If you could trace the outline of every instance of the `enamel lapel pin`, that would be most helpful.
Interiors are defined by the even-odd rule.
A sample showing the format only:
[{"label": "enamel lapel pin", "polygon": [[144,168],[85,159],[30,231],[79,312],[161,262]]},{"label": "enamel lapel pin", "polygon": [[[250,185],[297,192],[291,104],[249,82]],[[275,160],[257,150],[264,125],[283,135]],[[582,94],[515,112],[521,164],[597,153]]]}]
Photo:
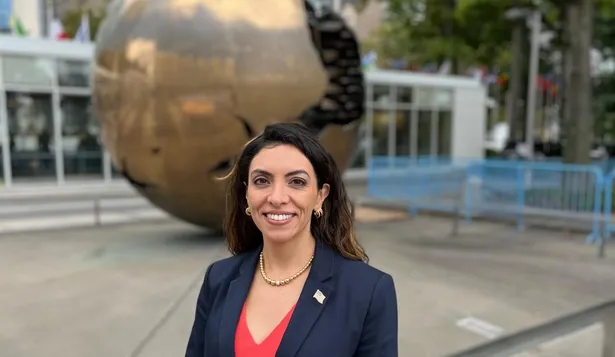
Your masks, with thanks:
[{"label": "enamel lapel pin", "polygon": [[317,290],[314,295],[313,297],[322,305],[326,297],[320,290]]}]

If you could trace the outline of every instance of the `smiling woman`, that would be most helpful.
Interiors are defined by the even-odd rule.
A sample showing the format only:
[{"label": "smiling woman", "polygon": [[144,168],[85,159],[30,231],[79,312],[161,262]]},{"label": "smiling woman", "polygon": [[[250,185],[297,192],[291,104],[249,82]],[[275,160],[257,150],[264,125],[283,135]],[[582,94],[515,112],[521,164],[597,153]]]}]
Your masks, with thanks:
[{"label": "smiling woman", "polygon": [[323,147],[314,133],[301,124],[284,123],[267,126],[262,134],[247,144],[228,177],[228,211],[225,224],[228,246],[233,256],[209,265],[197,302],[196,314],[186,353],[187,357],[217,356],[224,357],[284,357],[288,356],[389,357],[397,356],[397,301],[393,277],[368,265],[367,255],[355,237],[350,204],[340,173],[332,157]]},{"label": "smiling woman", "polygon": [[[349,200],[339,171],[333,159],[320,144],[316,136],[301,124],[270,125],[262,135],[248,144],[245,148],[230,176],[229,190],[228,194],[230,209],[225,226],[231,252],[237,254],[255,249],[263,243],[263,236],[274,242],[282,243],[302,235],[311,234],[321,239],[349,259],[358,260],[367,260],[366,254],[356,240],[354,234]],[[290,216],[286,221],[275,221],[284,225],[272,225],[272,221],[282,215]],[[246,209],[251,217],[245,216]]]}]

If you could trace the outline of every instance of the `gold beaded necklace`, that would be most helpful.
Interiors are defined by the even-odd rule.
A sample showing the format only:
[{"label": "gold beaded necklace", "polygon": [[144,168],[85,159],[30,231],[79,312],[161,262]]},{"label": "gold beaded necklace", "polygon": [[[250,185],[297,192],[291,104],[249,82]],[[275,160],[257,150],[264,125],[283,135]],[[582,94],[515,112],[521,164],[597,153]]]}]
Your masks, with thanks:
[{"label": "gold beaded necklace", "polygon": [[282,286],[288,284],[306,271],[311,264],[314,258],[313,255],[305,266],[298,272],[292,276],[288,278],[280,280],[275,280],[271,279],[266,275],[264,267],[264,261],[263,254],[261,251],[260,256],[260,262],[259,260],[260,267],[260,271],[263,278],[267,283],[273,286]]}]

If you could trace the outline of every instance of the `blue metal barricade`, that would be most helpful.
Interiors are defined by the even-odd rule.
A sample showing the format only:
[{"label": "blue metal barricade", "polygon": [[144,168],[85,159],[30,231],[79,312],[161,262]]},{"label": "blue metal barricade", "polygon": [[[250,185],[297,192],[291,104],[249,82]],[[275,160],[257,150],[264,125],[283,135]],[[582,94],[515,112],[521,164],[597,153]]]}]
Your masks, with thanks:
[{"label": "blue metal barricade", "polygon": [[448,158],[405,158],[373,157],[368,170],[368,194],[375,198],[401,201],[408,206],[412,214],[416,214],[418,210],[425,209],[433,211],[452,212],[458,208],[460,197],[463,193],[466,174],[467,160],[455,160]]},{"label": "blue metal barricade", "polygon": [[572,219],[589,222],[591,226],[591,233],[587,240],[593,242],[600,238],[602,207],[602,195],[605,176],[599,167],[592,165],[572,165],[559,163],[531,162],[484,161],[471,164],[467,169],[469,190],[473,190],[476,194],[467,194],[465,206],[466,219],[470,220],[473,213],[479,213],[485,215],[515,215],[518,227],[524,227],[525,216],[532,216],[567,220]]},{"label": "blue metal barricade", "polygon": [[[579,220],[590,225],[591,233],[588,238],[589,243],[601,238],[602,200],[605,179],[602,168],[596,165],[572,165],[559,162],[545,162],[498,160],[481,160],[438,158],[407,158],[373,157],[368,172],[368,192],[371,197],[384,199],[399,200],[407,203],[412,214],[422,209],[447,212],[456,211],[461,199],[463,204],[462,211],[469,222],[474,215],[491,216],[503,216],[515,219],[518,227],[524,227],[526,217],[535,217],[568,220]],[[612,190],[612,185],[607,186],[607,190]]]},{"label": "blue metal barricade", "polygon": [[613,191],[613,186],[615,183],[615,170],[613,170],[605,177],[604,186],[604,239],[611,239],[611,233],[613,229],[613,225],[615,224],[612,220]]}]

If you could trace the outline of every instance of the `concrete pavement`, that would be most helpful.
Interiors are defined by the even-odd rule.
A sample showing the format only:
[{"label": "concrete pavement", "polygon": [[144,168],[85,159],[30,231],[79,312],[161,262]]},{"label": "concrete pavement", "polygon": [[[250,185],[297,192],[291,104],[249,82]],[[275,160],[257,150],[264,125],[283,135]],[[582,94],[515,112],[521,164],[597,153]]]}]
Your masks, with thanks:
[{"label": "concrete pavement", "polygon": [[[182,356],[194,313],[194,305],[204,270],[209,263],[228,255],[220,238],[209,236],[200,229],[170,219],[161,222],[48,232],[0,235],[0,356],[7,357],[27,356],[66,357],[150,356],[155,357]],[[606,260],[596,260],[594,247],[583,244],[583,236],[562,236],[560,232],[538,231],[519,233],[512,228],[496,224],[474,222],[461,228],[460,237],[450,238],[450,219],[423,217],[408,219],[397,214],[369,220],[363,218],[373,214],[358,212],[360,238],[370,255],[372,264],[392,274],[397,287],[400,321],[400,356],[417,357],[437,357],[490,339],[489,333],[509,333],[610,298],[615,298],[615,258],[615,251],[612,246]],[[590,329],[572,338],[565,338],[543,347],[543,352],[522,356],[600,357],[591,351],[592,341],[599,340],[600,330]],[[569,354],[553,354],[559,350]]]}]

